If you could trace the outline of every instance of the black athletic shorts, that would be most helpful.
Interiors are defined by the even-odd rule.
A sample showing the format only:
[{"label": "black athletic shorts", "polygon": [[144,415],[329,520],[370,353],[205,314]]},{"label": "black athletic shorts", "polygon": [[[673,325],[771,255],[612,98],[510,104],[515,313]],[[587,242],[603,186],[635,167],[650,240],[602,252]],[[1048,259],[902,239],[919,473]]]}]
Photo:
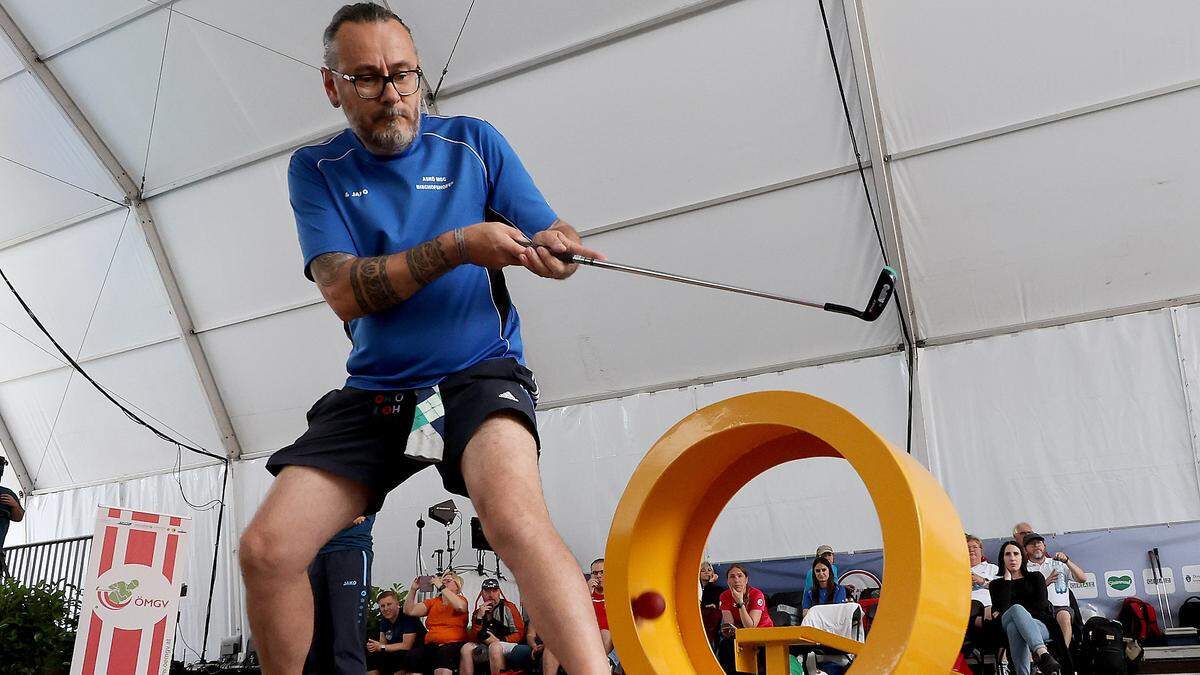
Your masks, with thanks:
[{"label": "black athletic shorts", "polygon": [[[404,456],[405,447],[412,425],[415,408],[415,393],[411,390],[368,390],[345,387],[331,391],[318,400],[307,413],[309,429],[291,445],[274,453],[267,462],[267,469],[275,476],[286,466],[297,465],[319,468],[366,485],[373,492],[365,514],[378,512],[387,493],[430,464]],[[509,409],[525,422],[539,448],[535,414],[537,387],[531,372],[513,358],[485,360],[445,379],[438,385],[445,410],[443,459],[435,464],[447,491],[469,497],[461,471],[462,454],[475,432],[491,414]],[[397,400],[401,409],[392,415]]]}]

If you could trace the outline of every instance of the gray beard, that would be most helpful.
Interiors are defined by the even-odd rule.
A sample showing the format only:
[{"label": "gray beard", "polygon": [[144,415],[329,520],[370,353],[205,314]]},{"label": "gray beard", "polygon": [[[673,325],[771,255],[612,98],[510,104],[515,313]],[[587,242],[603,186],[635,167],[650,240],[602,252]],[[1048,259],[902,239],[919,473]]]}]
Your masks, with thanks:
[{"label": "gray beard", "polygon": [[386,130],[374,130],[369,134],[372,145],[377,149],[395,154],[401,153],[411,145],[420,131],[420,117],[418,116],[415,121],[411,132],[401,124]]}]

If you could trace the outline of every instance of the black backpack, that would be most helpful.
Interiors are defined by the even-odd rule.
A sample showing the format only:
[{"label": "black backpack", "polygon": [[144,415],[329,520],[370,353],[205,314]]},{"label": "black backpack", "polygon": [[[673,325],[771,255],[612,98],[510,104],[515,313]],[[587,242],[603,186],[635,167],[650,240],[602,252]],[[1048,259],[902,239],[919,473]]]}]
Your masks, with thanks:
[{"label": "black backpack", "polygon": [[1200,596],[1191,596],[1184,601],[1181,605],[1178,612],[1178,626],[1183,627],[1188,626],[1200,629]]},{"label": "black backpack", "polygon": [[1122,624],[1098,615],[1089,619],[1084,625],[1081,640],[1079,672],[1095,675],[1123,675],[1127,672]]}]

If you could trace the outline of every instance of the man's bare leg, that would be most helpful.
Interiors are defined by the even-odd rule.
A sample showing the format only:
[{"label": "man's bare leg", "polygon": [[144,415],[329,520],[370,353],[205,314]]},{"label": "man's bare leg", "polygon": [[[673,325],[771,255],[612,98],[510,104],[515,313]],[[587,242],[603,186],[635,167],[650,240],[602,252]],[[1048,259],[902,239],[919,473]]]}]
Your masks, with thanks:
[{"label": "man's bare leg", "polygon": [[1069,649],[1072,638],[1072,617],[1071,613],[1063,611],[1056,611],[1056,619],[1063,634],[1064,640],[1068,648]]},{"label": "man's bare leg", "polygon": [[491,675],[496,675],[504,670],[506,666],[506,655],[507,653],[504,649],[504,642],[493,642],[488,648],[489,665]]},{"label": "man's bare leg", "polygon": [[322,545],[364,511],[368,497],[367,487],[316,468],[288,465],[276,478],[265,500],[241,538],[239,556],[246,592],[247,611],[264,675],[301,673],[310,646],[313,621],[313,596],[306,569]]},{"label": "man's bare leg", "polygon": [[554,529],[545,505],[537,466],[535,441],[525,426],[513,413],[497,413],[487,419],[478,429],[465,449],[462,464],[463,476],[488,540],[513,572],[526,606],[548,648],[552,648],[566,670],[573,675],[607,675],[609,669],[587,587],[577,562]]},{"label": "man's bare leg", "polygon": [[559,660],[547,648],[543,652],[543,675],[558,675],[560,664]]}]

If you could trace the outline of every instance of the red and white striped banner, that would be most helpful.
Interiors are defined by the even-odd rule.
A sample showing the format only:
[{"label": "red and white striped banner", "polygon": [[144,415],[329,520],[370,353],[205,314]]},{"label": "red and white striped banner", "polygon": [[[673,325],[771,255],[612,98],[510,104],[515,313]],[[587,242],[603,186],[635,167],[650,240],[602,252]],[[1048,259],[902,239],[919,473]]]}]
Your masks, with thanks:
[{"label": "red and white striped banner", "polygon": [[175,626],[186,558],[189,518],[101,506],[98,512],[71,669],[71,675],[168,675],[173,651]]}]

